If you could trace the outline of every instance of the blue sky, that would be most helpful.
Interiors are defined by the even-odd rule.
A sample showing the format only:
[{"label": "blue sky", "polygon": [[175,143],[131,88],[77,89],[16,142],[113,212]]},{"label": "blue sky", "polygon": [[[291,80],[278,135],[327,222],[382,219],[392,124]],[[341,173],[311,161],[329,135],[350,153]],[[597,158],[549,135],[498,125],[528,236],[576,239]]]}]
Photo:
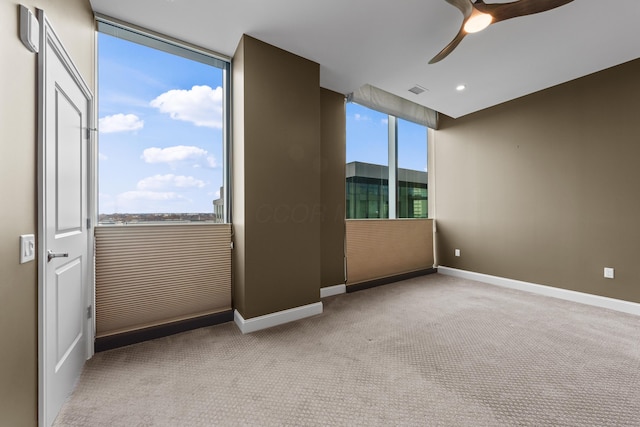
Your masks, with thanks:
[{"label": "blue sky", "polygon": [[[99,32],[99,213],[193,213],[212,212],[212,201],[218,198],[222,180],[222,87],[223,73],[220,69],[132,43]],[[347,104],[347,162],[358,161],[381,164],[387,164],[387,116],[355,104]],[[426,171],[426,128],[402,120],[399,126],[399,167]]]},{"label": "blue sky", "polygon": [[[388,165],[388,116],[384,114],[353,103],[348,103],[346,108],[347,120],[347,140],[346,159],[347,163],[355,161],[377,164]],[[398,122],[398,167],[422,171],[426,171],[427,165],[427,148],[426,144],[427,132],[426,127],[401,119]]]},{"label": "blue sky", "polygon": [[99,42],[99,213],[212,212],[212,201],[218,198],[222,179],[222,70],[100,33]]}]

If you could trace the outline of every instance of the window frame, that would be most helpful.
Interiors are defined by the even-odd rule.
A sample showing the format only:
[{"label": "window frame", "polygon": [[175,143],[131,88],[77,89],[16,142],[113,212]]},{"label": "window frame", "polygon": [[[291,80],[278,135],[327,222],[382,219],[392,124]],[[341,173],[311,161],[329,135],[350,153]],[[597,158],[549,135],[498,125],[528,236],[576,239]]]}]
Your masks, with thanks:
[{"label": "window frame", "polygon": [[[128,23],[100,14],[96,14],[95,61],[96,61],[95,74],[96,86],[98,82],[98,68],[99,55],[97,34],[102,33],[188,59],[216,67],[222,70],[223,99],[222,104],[222,136],[223,154],[222,177],[223,193],[219,195],[223,200],[223,223],[232,223],[231,160],[231,81],[232,67],[231,58],[213,51]],[[94,166],[93,183],[94,195],[91,202],[92,206],[92,217],[96,226],[101,226],[98,220],[99,216],[98,203],[99,186],[98,169],[98,138],[96,138],[95,158],[93,160]],[[95,113],[95,123],[98,123],[98,109],[96,104]],[[97,104],[99,92],[96,97]]]},{"label": "window frame", "polygon": [[[400,119],[425,127],[425,135],[426,153],[425,162],[428,162],[428,126],[400,117],[389,114],[387,116],[388,152],[387,150],[388,161],[386,166],[388,171],[386,179],[387,183],[387,205],[386,205],[388,216],[381,218],[370,218],[373,219],[387,219],[391,220],[400,219],[429,219],[428,198],[428,179],[426,184],[427,210],[427,216],[423,217],[403,217],[397,216],[400,212],[399,200],[400,196],[400,188],[398,158],[398,145],[399,141],[398,136],[398,124]],[[347,220],[352,219],[370,219],[368,218],[349,218],[348,213],[352,210],[356,212],[356,208],[351,209],[349,202],[350,198],[348,182],[348,176],[346,184],[345,217]],[[347,100],[347,103],[351,103],[380,113],[385,113],[353,100]],[[352,185],[356,185],[360,182],[356,179],[351,182]],[[349,145],[349,140],[345,142]],[[355,194],[350,195],[355,197]]]}]

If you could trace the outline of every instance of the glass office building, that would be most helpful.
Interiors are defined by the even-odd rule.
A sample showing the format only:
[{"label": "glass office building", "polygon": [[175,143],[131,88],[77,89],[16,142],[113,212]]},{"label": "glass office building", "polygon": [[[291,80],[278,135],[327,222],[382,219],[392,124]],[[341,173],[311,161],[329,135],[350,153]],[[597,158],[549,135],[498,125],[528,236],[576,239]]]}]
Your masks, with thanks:
[{"label": "glass office building", "polygon": [[[388,167],[380,165],[358,162],[351,162],[346,165],[346,219],[383,218],[389,218],[389,205]],[[427,218],[427,172],[398,168],[397,218]]]}]

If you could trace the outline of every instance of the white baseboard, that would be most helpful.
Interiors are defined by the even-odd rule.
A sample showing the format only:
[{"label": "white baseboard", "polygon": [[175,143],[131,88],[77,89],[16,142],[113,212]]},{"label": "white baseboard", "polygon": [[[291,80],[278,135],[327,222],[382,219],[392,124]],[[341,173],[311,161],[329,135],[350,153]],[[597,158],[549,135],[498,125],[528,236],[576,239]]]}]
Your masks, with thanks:
[{"label": "white baseboard", "polygon": [[543,295],[575,302],[614,310],[635,315],[640,315],[640,304],[622,300],[590,294],[543,285],[489,275],[447,267],[438,266],[438,273],[482,282],[498,286],[530,292]]},{"label": "white baseboard", "polygon": [[346,293],[346,285],[344,284],[341,284],[332,286],[325,287],[320,289],[320,296],[321,298],[325,298],[331,296],[342,294]]},{"label": "white baseboard", "polygon": [[242,315],[236,310],[234,310],[234,321],[243,334],[249,333],[276,326],[319,314],[323,313],[323,305],[321,301],[316,303],[310,304],[260,316],[248,319],[244,319]]}]

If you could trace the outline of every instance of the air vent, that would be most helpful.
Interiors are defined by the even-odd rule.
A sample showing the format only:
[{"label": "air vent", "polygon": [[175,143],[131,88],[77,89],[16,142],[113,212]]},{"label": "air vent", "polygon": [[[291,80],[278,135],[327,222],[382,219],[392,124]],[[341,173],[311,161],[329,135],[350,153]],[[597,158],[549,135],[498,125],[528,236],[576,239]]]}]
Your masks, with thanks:
[{"label": "air vent", "polygon": [[418,95],[426,91],[426,89],[425,88],[418,85],[416,85],[408,90],[411,92],[417,95]]}]

